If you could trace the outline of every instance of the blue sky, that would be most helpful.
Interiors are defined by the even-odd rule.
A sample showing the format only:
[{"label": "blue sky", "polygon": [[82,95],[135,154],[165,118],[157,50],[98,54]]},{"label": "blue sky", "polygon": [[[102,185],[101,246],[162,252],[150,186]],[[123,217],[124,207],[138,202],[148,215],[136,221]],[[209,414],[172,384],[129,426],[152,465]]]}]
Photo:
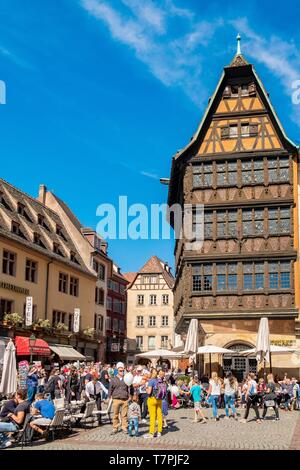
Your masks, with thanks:
[{"label": "blue sky", "polygon": [[[169,176],[172,155],[189,141],[199,122],[224,66],[228,64],[235,52],[237,31],[241,34],[243,54],[256,66],[289,137],[300,145],[300,105],[292,105],[292,82],[300,78],[300,55],[298,46],[300,37],[298,1],[290,1],[287,9],[272,1],[229,1],[207,2],[195,0],[49,0],[43,1],[1,0],[0,47],[0,79],[6,82],[8,103],[0,107],[1,131],[1,177],[32,195],[36,195],[39,183],[44,183],[69,205],[85,226],[97,227],[96,207],[102,203],[117,204],[119,195],[128,195],[128,203],[166,203],[167,188],[159,184],[159,176]],[[124,272],[137,270],[153,253],[173,264],[173,241],[145,240],[112,240],[109,244],[109,251]]]}]

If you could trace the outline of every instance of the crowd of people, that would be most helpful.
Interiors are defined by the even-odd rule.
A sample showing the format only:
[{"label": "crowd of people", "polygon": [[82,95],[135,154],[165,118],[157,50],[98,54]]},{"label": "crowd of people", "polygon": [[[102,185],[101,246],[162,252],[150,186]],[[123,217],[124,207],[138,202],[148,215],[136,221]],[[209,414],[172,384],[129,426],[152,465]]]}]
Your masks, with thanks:
[{"label": "crowd of people", "polygon": [[211,408],[211,418],[220,421],[220,409],[225,408],[225,419],[238,419],[242,422],[247,422],[251,408],[254,411],[257,423],[261,423],[266,417],[269,408],[273,410],[275,420],[279,420],[279,408],[287,411],[300,408],[300,387],[295,377],[289,378],[286,373],[282,380],[270,374],[258,380],[254,373],[249,373],[241,385],[232,373],[228,372],[223,379],[214,371],[209,378],[206,374],[199,378],[196,373],[185,374],[177,370],[168,370],[162,367],[126,366],[119,361],[115,366],[96,364],[67,364],[60,368],[54,368],[48,373],[41,367],[34,366],[29,370],[26,389],[19,389],[13,398],[4,402],[0,414],[0,449],[12,446],[12,435],[24,425],[26,415],[30,412],[31,418],[28,425],[39,436],[46,436],[47,427],[55,415],[55,400],[63,398],[66,405],[75,401],[81,401],[83,409],[88,401],[95,400],[97,410],[101,410],[104,402],[107,407],[112,400],[113,421],[111,434],[115,434],[120,431],[131,436],[139,437],[139,423],[149,424],[149,430],[143,437],[149,439],[161,436],[163,431],[168,429],[168,408],[193,407],[194,411],[193,422],[206,424],[208,420],[204,408]]}]

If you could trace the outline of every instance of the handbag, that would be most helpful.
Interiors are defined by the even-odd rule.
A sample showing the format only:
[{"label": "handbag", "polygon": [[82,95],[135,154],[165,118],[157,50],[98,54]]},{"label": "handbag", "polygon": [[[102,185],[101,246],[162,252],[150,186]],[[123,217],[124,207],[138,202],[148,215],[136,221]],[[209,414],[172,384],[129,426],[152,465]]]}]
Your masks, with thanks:
[{"label": "handbag", "polygon": [[275,407],[276,405],[275,401],[273,400],[265,400],[264,403],[265,406],[268,407]]}]

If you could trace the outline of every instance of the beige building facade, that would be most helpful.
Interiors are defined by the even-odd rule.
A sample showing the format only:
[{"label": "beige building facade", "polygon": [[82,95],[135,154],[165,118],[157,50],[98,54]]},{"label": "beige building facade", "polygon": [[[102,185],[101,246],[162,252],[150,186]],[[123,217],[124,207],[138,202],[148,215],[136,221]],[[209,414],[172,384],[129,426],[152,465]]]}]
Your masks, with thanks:
[{"label": "beige building facade", "polygon": [[162,348],[167,349],[174,347],[174,333],[173,298],[172,288],[174,283],[174,279],[171,273],[168,264],[153,255],[137,273],[128,273],[123,275],[130,283],[127,289],[127,359],[129,363],[137,363],[136,354]]},{"label": "beige building facade", "polygon": [[[90,360],[105,360],[105,345],[104,328],[106,317],[106,304],[107,280],[110,275],[112,263],[106,253],[107,245],[93,230],[83,228],[69,208],[58,198],[41,184],[38,199],[34,199],[3,180],[0,180],[0,336],[30,336],[33,332],[37,338],[41,338],[51,345],[57,344],[71,347]],[[32,297],[32,325],[25,326],[26,300]],[[74,331],[74,312],[80,315],[79,331]],[[12,317],[13,312],[19,315]]]}]

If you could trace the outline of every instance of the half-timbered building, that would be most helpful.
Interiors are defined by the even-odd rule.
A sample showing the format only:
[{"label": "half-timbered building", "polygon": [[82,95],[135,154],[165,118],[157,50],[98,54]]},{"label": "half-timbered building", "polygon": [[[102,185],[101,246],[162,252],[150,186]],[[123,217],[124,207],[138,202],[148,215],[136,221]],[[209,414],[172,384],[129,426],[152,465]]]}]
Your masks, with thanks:
[{"label": "half-timbered building", "polygon": [[[238,37],[238,50],[230,65],[226,66],[201,122],[190,143],[173,157],[169,187],[168,204],[192,204],[194,211],[198,204],[204,204],[204,240],[200,250],[191,249],[184,238],[177,240],[175,249],[176,279],[174,290],[174,310],[176,322],[176,332],[184,335],[192,318],[199,318],[199,333],[203,342],[232,349],[232,355],[214,358],[216,368],[235,370],[240,377],[247,371],[256,369],[256,358],[241,357],[235,352],[254,347],[260,318],[265,316],[269,319],[271,343],[281,345],[295,345],[297,337],[299,279],[298,274],[297,170],[298,150],[294,143],[288,138],[277,116],[264,87],[254,68],[241,54]],[[273,370],[285,370],[288,365],[283,356],[276,356]]]}]

